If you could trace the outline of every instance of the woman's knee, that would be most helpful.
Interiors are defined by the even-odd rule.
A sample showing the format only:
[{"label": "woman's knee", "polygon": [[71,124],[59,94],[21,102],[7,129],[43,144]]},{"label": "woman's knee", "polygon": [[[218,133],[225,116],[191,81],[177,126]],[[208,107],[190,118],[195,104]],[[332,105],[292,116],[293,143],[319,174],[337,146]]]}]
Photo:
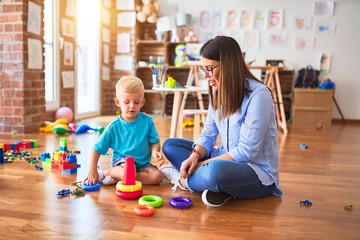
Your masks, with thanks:
[{"label": "woman's knee", "polygon": [[190,150],[193,143],[193,142],[190,141],[185,139],[177,138],[170,138],[166,140],[165,141],[162,147],[163,153],[167,156],[175,153],[176,155],[176,150],[182,149],[186,149],[189,148]]},{"label": "woman's knee", "polygon": [[176,144],[177,140],[174,138],[168,138],[170,139],[166,139],[162,147],[162,150],[165,155],[169,154],[169,152],[170,154],[173,148]]}]

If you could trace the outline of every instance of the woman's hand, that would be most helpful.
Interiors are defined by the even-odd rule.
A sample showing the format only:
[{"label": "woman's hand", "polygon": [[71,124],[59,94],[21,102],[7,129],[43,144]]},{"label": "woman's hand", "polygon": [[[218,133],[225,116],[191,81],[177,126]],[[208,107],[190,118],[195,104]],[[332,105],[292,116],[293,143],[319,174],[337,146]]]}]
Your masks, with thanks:
[{"label": "woman's hand", "polygon": [[182,162],[180,170],[180,177],[182,178],[186,178],[191,176],[195,171],[198,163],[198,159],[195,157],[189,157],[189,158]]}]

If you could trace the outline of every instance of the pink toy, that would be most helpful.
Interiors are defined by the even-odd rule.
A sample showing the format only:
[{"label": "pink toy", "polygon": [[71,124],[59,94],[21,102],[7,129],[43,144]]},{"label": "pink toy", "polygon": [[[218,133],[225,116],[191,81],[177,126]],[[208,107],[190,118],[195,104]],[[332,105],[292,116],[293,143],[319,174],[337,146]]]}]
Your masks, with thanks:
[{"label": "pink toy", "polygon": [[74,133],[76,131],[76,127],[75,123],[69,123],[68,126],[70,130]]},{"label": "pink toy", "polygon": [[62,118],[64,118],[68,121],[66,122],[71,122],[73,119],[74,115],[72,110],[68,107],[61,107],[58,109],[57,110],[55,114],[55,118],[56,120]]}]

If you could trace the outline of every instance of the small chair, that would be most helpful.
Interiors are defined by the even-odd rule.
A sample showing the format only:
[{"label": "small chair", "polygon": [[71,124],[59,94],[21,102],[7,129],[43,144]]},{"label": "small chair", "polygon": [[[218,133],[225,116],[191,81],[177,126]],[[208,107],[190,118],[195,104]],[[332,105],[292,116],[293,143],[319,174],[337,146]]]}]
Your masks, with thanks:
[{"label": "small chair", "polygon": [[[185,109],[182,111],[182,115],[194,115],[194,121],[193,138],[194,142],[198,137],[200,135],[201,129],[201,116],[204,123],[208,110],[196,109]],[[181,125],[180,130],[180,136],[182,136],[182,133],[183,129]]]}]

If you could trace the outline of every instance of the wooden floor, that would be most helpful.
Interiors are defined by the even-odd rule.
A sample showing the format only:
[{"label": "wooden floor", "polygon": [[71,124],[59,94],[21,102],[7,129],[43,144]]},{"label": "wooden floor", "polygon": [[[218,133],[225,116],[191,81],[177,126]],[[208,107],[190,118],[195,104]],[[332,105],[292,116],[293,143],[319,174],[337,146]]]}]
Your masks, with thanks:
[{"label": "wooden floor", "polygon": [[[57,170],[47,171],[39,171],[24,160],[0,164],[0,239],[185,239],[360,239],[360,125],[335,125],[320,132],[312,128],[302,129],[290,128],[287,137],[279,135],[280,185],[284,194],[282,198],[271,196],[252,201],[234,200],[219,208],[209,208],[204,205],[198,195],[180,191],[172,192],[170,183],[159,186],[143,186],[144,195],[158,195],[164,199],[164,205],[156,210],[152,217],[142,217],[135,215],[133,210],[138,200],[126,200],[118,198],[115,194],[115,186],[102,186],[99,191],[87,193],[86,197],[76,198],[72,196],[60,199],[55,196],[60,189],[73,189],[72,182],[82,180],[87,172],[89,151],[98,137],[97,133],[77,135],[66,135],[70,150],[81,150],[78,159],[81,166],[75,174],[63,174]],[[53,134],[36,133],[24,135],[0,135],[0,143],[10,143],[16,140],[37,139],[40,147],[31,149],[33,156],[39,156],[43,152],[52,152],[59,148],[59,137]],[[169,198],[180,195],[190,197],[194,203],[190,209],[180,210],[169,207]],[[169,136],[170,119],[156,117],[155,122],[163,142]],[[102,117],[86,121],[105,126],[113,117]],[[110,156],[106,156],[100,159],[100,167],[107,167]],[[313,203],[312,207],[300,206],[299,202],[306,199]],[[351,212],[344,209],[344,204],[352,204],[354,208]],[[310,147],[303,151],[299,146],[303,143]],[[191,131],[185,131],[185,137],[191,137]]]}]

